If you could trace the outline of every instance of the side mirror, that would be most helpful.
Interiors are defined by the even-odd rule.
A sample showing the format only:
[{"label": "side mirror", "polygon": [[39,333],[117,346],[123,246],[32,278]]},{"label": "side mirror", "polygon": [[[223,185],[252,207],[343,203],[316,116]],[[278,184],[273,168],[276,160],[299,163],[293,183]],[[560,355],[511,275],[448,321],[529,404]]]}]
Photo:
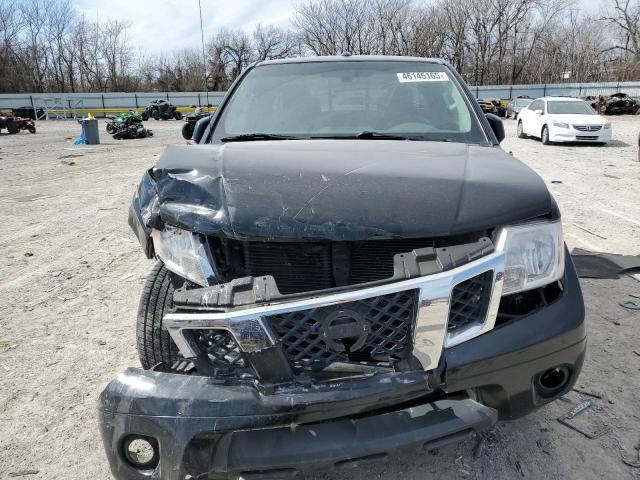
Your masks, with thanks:
[{"label": "side mirror", "polygon": [[503,123],[501,119],[497,115],[489,113],[485,115],[490,125],[492,130],[496,137],[499,143],[503,141],[505,137],[505,131]]},{"label": "side mirror", "polygon": [[191,139],[197,143],[199,143],[211,119],[211,116],[207,116],[202,118],[195,123],[194,131]]},{"label": "side mirror", "polygon": [[539,109],[537,110],[535,110],[534,113],[538,115],[542,115],[543,113],[543,111]]}]

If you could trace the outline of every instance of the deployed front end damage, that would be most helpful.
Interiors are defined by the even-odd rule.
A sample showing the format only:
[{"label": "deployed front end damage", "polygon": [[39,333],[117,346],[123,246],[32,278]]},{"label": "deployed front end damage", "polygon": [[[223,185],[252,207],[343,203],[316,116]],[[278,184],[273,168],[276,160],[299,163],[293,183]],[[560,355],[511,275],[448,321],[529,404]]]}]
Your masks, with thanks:
[{"label": "deployed front end damage", "polygon": [[[101,430],[112,471],[117,479],[260,478],[289,476],[319,468],[344,468],[382,459],[408,447],[430,449],[492,426],[499,417],[519,417],[569,391],[582,367],[585,346],[584,307],[573,265],[563,246],[557,211],[542,182],[518,180],[530,171],[498,152],[467,164],[468,149],[454,145],[404,146],[420,154],[420,170],[411,158],[395,163],[392,172],[382,158],[388,153],[378,146],[366,155],[346,156],[328,169],[309,158],[292,169],[293,146],[274,144],[168,148],[156,167],[145,174],[131,206],[129,222],[149,257],[158,257],[177,283],[161,321],[180,353],[148,370],[128,369],[102,392],[100,407]],[[515,260],[533,232],[556,260],[553,266],[530,277]],[[318,161],[334,149],[329,141],[317,151]],[[414,208],[396,204],[409,196]],[[269,169],[259,168],[269,154]],[[384,178],[385,200],[378,196]]]}]

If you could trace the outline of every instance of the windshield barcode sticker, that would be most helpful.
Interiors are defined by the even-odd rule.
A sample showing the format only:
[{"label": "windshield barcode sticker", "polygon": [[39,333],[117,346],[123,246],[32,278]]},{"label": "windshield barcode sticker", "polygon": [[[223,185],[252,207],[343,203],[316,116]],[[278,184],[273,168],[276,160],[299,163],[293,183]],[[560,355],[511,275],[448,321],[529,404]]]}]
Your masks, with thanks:
[{"label": "windshield barcode sticker", "polygon": [[399,82],[424,82],[445,81],[449,81],[449,78],[446,72],[405,72],[403,73],[397,73],[397,75]]}]

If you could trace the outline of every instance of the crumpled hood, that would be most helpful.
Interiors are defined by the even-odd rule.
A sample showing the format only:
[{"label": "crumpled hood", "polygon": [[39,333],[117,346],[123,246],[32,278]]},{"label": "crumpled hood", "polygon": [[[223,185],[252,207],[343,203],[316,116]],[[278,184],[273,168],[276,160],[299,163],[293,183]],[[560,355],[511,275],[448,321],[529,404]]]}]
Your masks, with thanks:
[{"label": "crumpled hood", "polygon": [[164,222],[196,232],[239,239],[290,240],[361,240],[373,237],[437,237],[478,231],[551,213],[552,207],[551,197],[541,178],[530,169],[497,147],[470,146],[458,143],[366,140],[297,140],[230,143],[223,145],[169,146],[154,167],[146,173],[141,183],[132,207],[147,235],[153,225]]}]

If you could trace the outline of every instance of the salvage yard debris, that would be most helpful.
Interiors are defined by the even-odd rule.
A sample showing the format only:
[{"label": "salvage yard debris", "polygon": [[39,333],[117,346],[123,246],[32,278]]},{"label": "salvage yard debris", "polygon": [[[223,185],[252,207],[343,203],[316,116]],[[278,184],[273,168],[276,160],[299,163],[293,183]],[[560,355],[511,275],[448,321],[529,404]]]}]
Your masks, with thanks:
[{"label": "salvage yard debris", "polygon": [[577,405],[571,410],[557,419],[562,424],[580,433],[591,440],[596,439],[610,432],[611,430],[609,426],[603,426],[599,427],[594,431],[587,431],[579,427],[571,422],[574,418],[589,408],[593,405],[593,400],[587,400]]},{"label": "salvage yard debris", "polygon": [[627,459],[623,454],[622,459],[623,463],[633,468],[640,468],[640,442],[638,442],[635,446],[634,444],[634,449],[636,453],[636,458],[631,460]]},{"label": "salvage yard debris", "polygon": [[36,475],[40,473],[40,471],[38,470],[24,470],[20,471],[12,472],[9,473],[9,477],[20,477],[25,476]]},{"label": "salvage yard debris", "polygon": [[153,132],[143,127],[143,115],[131,109],[130,111],[122,114],[112,119],[107,123],[106,128],[107,132],[111,134],[115,140],[142,138],[153,136]]},{"label": "salvage yard debris", "polygon": [[594,232],[591,230],[583,226],[576,223],[573,223],[574,226],[590,234],[602,239],[606,240],[608,238],[604,236]]},{"label": "salvage yard debris", "polygon": [[635,271],[640,269],[640,255],[623,255],[600,252],[593,252],[578,248],[574,248],[571,253],[578,275],[582,278],[611,279],[618,279],[621,275]]}]

